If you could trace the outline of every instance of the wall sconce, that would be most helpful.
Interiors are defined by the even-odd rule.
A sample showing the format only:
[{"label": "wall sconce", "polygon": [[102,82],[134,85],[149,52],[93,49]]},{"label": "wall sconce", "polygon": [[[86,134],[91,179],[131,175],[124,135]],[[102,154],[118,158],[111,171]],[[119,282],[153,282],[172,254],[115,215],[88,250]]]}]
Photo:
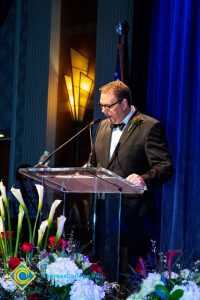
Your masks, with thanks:
[{"label": "wall sconce", "polygon": [[71,48],[70,50],[71,58],[72,77],[65,75],[64,76],[68,94],[72,117],[74,121],[82,121],[88,104],[90,95],[92,90],[93,80],[89,77],[88,76],[88,68],[89,62],[88,58],[87,58]]}]

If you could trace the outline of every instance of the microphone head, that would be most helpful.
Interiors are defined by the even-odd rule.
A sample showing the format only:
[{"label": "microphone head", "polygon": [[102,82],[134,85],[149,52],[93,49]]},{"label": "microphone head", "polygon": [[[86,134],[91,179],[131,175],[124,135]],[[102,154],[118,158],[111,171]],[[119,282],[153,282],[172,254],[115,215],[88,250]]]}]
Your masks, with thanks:
[{"label": "microphone head", "polygon": [[98,118],[94,119],[91,123],[91,125],[99,123],[101,120],[100,118]]}]

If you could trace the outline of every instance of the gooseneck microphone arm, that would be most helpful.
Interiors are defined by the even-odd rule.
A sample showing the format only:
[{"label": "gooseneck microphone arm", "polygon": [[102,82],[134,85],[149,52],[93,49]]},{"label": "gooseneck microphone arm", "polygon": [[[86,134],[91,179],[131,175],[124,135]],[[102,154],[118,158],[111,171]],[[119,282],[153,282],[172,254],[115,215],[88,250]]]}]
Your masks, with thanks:
[{"label": "gooseneck microphone arm", "polygon": [[[70,142],[74,139],[80,134],[84,131],[89,127],[93,125],[94,124],[98,123],[102,120],[98,118],[99,119],[95,119],[84,127],[83,129],[78,132],[68,140],[60,146],[57,148],[51,153],[42,161],[42,165],[46,165],[45,164],[55,153],[61,149]],[[37,167],[37,166],[38,165],[34,166]]]}]

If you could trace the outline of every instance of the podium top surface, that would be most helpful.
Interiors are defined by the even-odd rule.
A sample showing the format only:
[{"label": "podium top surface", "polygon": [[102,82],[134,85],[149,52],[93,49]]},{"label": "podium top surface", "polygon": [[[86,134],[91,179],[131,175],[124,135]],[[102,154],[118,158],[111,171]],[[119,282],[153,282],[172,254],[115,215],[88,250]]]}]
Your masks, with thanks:
[{"label": "podium top surface", "polygon": [[104,168],[81,167],[65,168],[51,168],[47,167],[43,168],[23,168],[19,169],[20,173],[39,182],[55,189],[63,192],[74,193],[112,193],[135,194],[142,194],[144,191],[143,187],[137,186],[127,181],[123,178],[108,170]]}]

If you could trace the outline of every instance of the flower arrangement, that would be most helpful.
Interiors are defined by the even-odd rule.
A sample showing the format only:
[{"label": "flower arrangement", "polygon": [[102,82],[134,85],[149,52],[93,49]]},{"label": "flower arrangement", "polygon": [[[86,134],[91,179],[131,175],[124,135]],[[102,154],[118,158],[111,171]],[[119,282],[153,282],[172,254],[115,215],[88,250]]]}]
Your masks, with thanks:
[{"label": "flower arrangement", "polygon": [[[55,236],[50,236],[50,230],[52,226],[55,211],[62,201],[58,199],[54,201],[51,207],[48,219],[38,224],[43,204],[43,199],[44,191],[42,185],[36,184],[38,195],[38,207],[35,222],[33,228],[30,220],[28,210],[21,193],[19,189],[11,188],[11,192],[19,202],[19,209],[17,231],[15,232],[11,230],[11,223],[9,202],[6,195],[6,189],[1,180],[0,185],[1,196],[0,197],[0,292],[0,299],[26,299],[30,300],[49,299],[94,300],[92,299],[100,300],[105,298],[111,291],[114,284],[107,283],[101,267],[96,263],[90,262],[89,257],[82,254],[77,243],[74,242],[72,237],[67,241],[62,238],[66,218],[62,215],[57,218],[57,231]],[[25,266],[24,276],[27,267],[32,275],[32,279],[26,285],[24,289],[20,289],[17,281],[13,280],[11,275],[22,265],[23,269]],[[26,217],[29,231],[28,236],[29,239],[21,244],[21,235],[24,216]],[[21,279],[17,272],[14,278]]]},{"label": "flower arrangement", "polygon": [[162,252],[158,253],[156,249],[155,243],[156,242],[152,241],[153,247],[154,259],[150,258],[145,261],[140,256],[137,266],[133,273],[132,282],[135,290],[126,300],[152,300],[156,299],[171,300],[200,300],[200,261],[194,262],[190,270],[186,268],[184,268],[181,262],[181,257],[177,258],[181,252],[180,250],[168,250],[165,255]]},{"label": "flower arrangement", "polygon": [[128,129],[129,132],[133,126],[136,126],[140,124],[143,120],[141,115],[139,115],[134,117],[133,117],[132,121]]}]

